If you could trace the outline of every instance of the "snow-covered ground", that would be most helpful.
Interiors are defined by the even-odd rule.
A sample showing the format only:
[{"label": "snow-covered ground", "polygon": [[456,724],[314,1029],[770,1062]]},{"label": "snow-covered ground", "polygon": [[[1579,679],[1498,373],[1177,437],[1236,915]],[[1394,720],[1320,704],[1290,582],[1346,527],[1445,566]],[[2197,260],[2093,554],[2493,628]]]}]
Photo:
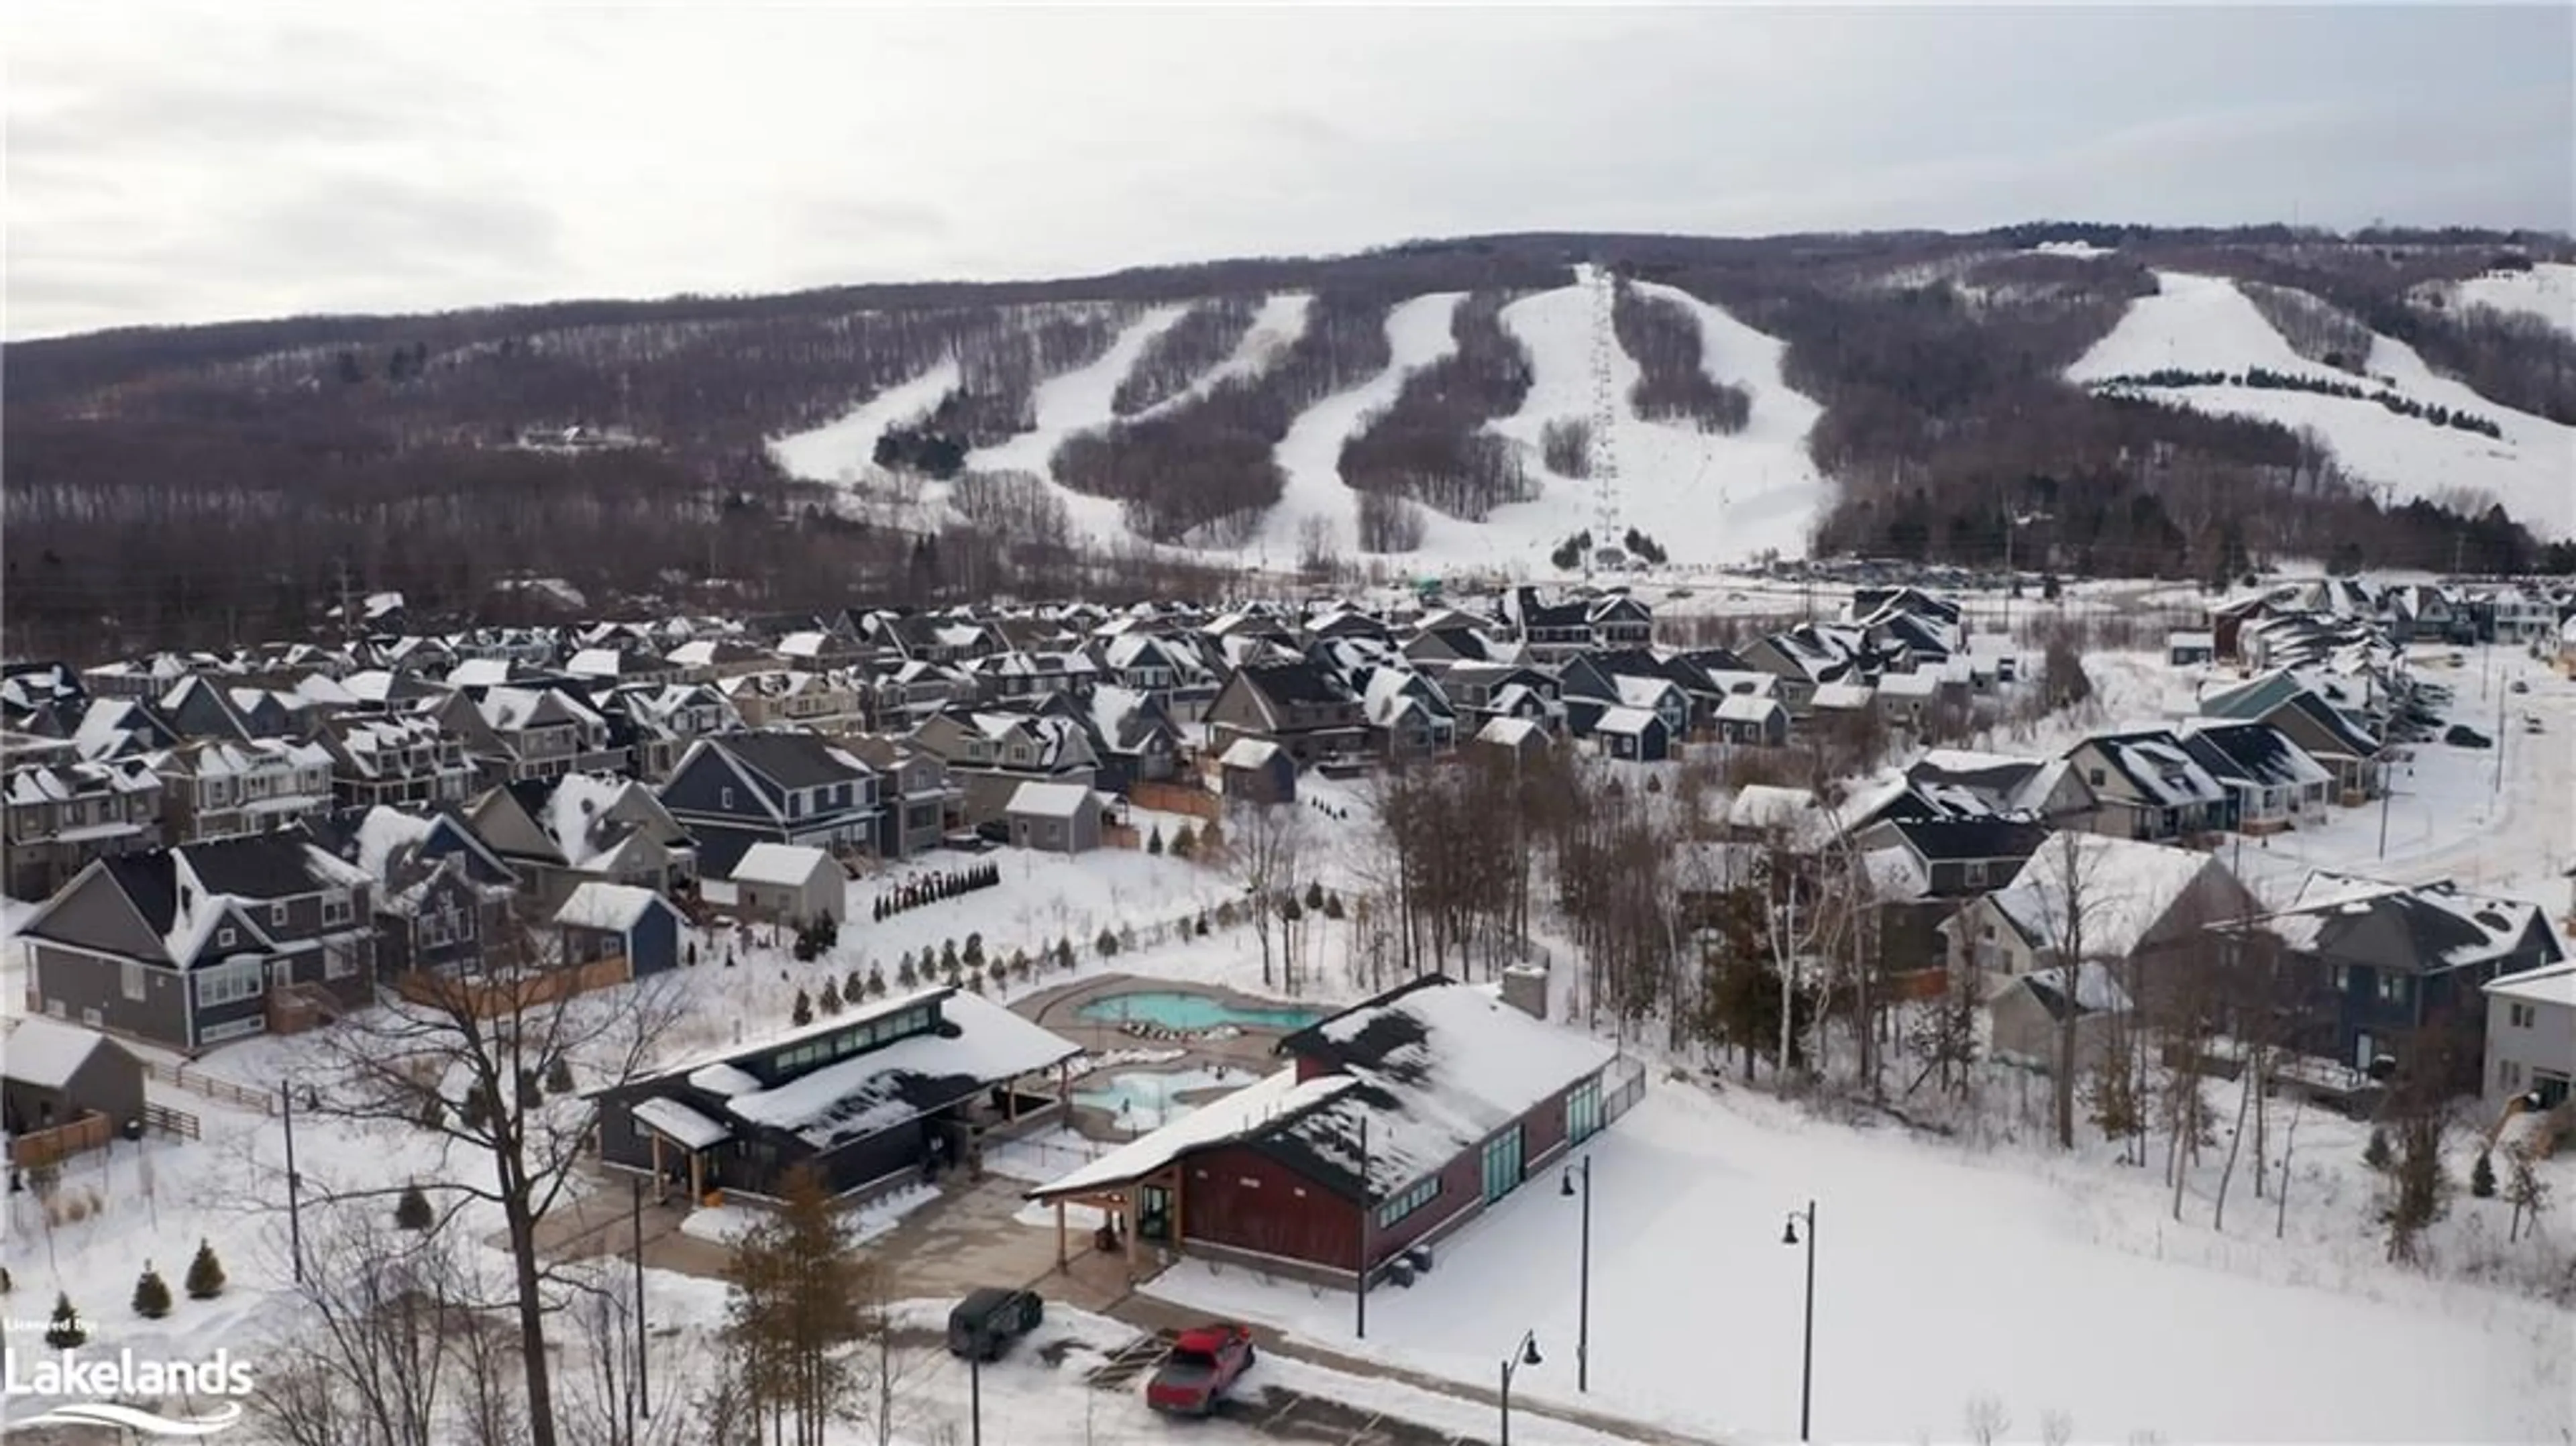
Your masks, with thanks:
[{"label": "snow-covered ground", "polygon": [[1357,547],[1357,495],[1340,477],[1340,455],[1347,440],[1396,399],[1407,376],[1455,351],[1452,318],[1465,293],[1444,291],[1412,298],[1391,309],[1385,325],[1391,353],[1389,365],[1367,381],[1319,400],[1293,421],[1273,453],[1284,483],[1280,500],[1267,512],[1253,547],[1265,566],[1294,566],[1300,554],[1303,529],[1310,518],[1321,518],[1332,530],[1334,551],[1347,554]]},{"label": "snow-covered ground", "polygon": [[[2460,487],[2480,492],[2503,504],[2512,516],[2544,536],[2576,536],[2576,429],[2501,406],[2459,384],[2433,376],[2409,347],[2383,336],[2375,338],[2367,369],[2392,381],[2391,389],[2417,402],[2469,410],[2498,423],[2504,435],[2496,439],[2399,415],[2368,399],[2228,385],[2150,389],[2160,399],[2213,412],[2268,419],[2293,429],[2316,428],[2347,472],[2406,497],[2432,497]],[[2376,385],[2300,357],[2232,282],[2222,278],[2159,271],[2160,292],[2133,301],[2115,328],[2067,370],[2069,380],[2088,383],[2164,369],[2241,373],[2251,367],[2348,384]]]},{"label": "snow-covered ground", "polygon": [[1128,376],[1147,345],[1188,313],[1185,304],[1154,308],[1126,326],[1107,350],[1090,364],[1040,381],[1033,395],[1034,426],[999,443],[970,453],[965,464],[970,471],[1022,471],[1044,479],[1067,507],[1074,533],[1101,542],[1117,541],[1127,535],[1118,501],[1077,492],[1053,482],[1050,462],[1057,447],[1074,433],[1104,426],[1114,420],[1112,401],[1117,386]]},{"label": "snow-covered ground", "polygon": [[2542,262],[2523,272],[2492,272],[2457,284],[2448,291],[2452,305],[2482,306],[2539,316],[2562,330],[2576,335],[2576,263]]},{"label": "snow-covered ground", "polygon": [[889,428],[921,417],[958,384],[961,369],[953,356],[941,360],[917,376],[887,388],[836,419],[810,430],[773,439],[769,444],[770,455],[785,472],[799,479],[848,486],[867,478],[873,471],[876,443]]},{"label": "snow-covered ground", "polygon": [[1267,297],[1230,356],[1191,382],[1187,388],[1137,415],[1152,416],[1186,405],[1226,381],[1259,374],[1275,363],[1306,331],[1312,298],[1310,293],[1277,293]]},{"label": "snow-covered ground", "polygon": [[[1779,365],[1786,344],[1737,321],[1722,309],[1672,288],[1647,283],[1641,289],[1680,304],[1701,326],[1703,371],[1714,380],[1744,388],[1753,400],[1748,426],[1732,436],[1700,432],[1694,425],[1641,420],[1626,401],[1640,370],[1623,349],[1612,352],[1613,383],[1619,401],[1615,446],[1621,480],[1622,522],[1654,537],[1678,565],[1744,562],[1767,550],[1803,557],[1813,522],[1825,506],[1828,486],[1806,453],[1806,439],[1822,408],[1784,383]],[[1561,542],[1593,525],[1594,483],[1548,471],[1539,453],[1540,433],[1547,422],[1591,417],[1594,302],[1588,287],[1576,285],[1527,296],[1503,309],[1503,325],[1530,350],[1534,382],[1518,413],[1490,424],[1494,431],[1524,445],[1524,461],[1541,487],[1537,499],[1496,508],[1481,524],[1431,514],[1423,550],[1410,556],[1430,566],[1547,571],[1547,557]]]},{"label": "snow-covered ground", "polygon": [[[2562,1439],[2576,1378],[2564,1312],[2496,1289],[2444,1284],[2350,1260],[2353,1252],[2299,1239],[2279,1243],[2241,1175],[2226,1235],[2209,1230],[2205,1205],[2166,1221],[2157,1174],[2014,1152],[1979,1155],[1813,1121],[1766,1097],[1666,1081],[1594,1145],[1591,1398],[1692,1434],[1784,1439],[1796,1429],[1805,1250],[1782,1245],[1785,1214],[1814,1200],[1816,1219],[1815,1428],[1820,1440],[1958,1438],[1970,1399],[1992,1395],[2029,1436],[2049,1411],[2067,1415],[2078,1439],[2429,1441]],[[1515,1382],[1516,1395],[1574,1402],[1579,1282],[1579,1209],[1547,1171],[1448,1243],[1418,1284],[1373,1295],[1365,1346],[1353,1341],[1348,1297],[1187,1261],[1146,1287],[1149,1293],[1469,1382],[1485,1380],[1524,1328],[1538,1333],[1547,1361]]]}]

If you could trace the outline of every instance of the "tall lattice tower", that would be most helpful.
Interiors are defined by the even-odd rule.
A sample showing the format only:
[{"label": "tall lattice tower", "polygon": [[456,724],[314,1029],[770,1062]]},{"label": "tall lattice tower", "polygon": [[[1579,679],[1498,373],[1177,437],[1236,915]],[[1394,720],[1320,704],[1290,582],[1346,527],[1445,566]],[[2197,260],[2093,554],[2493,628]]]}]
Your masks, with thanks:
[{"label": "tall lattice tower", "polygon": [[1593,545],[1584,555],[1585,577],[1591,577],[1596,553],[1623,547],[1622,496],[1616,441],[1620,414],[1614,364],[1618,348],[1615,326],[1616,282],[1609,268],[1596,261],[1587,268],[1593,323],[1591,343],[1592,395],[1589,463],[1594,487],[1592,533]]}]

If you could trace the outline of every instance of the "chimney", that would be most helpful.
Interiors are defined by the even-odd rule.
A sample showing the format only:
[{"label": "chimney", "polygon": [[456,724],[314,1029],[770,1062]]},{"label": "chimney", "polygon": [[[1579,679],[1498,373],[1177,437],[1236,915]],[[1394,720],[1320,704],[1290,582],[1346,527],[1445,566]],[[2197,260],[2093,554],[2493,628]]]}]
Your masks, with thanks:
[{"label": "chimney", "polygon": [[1548,971],[1543,965],[1523,963],[1510,966],[1503,970],[1501,978],[1501,997],[1503,1002],[1541,1021],[1548,1020]]}]

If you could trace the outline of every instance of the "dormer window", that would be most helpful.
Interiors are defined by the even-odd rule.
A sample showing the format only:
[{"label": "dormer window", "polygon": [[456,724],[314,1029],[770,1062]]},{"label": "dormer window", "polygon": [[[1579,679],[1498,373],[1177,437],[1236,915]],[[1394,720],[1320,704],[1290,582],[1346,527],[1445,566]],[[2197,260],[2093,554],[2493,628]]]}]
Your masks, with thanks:
[{"label": "dormer window", "polygon": [[284,901],[276,901],[270,905],[268,915],[270,925],[274,928],[281,928],[287,925],[289,917],[289,905]]}]

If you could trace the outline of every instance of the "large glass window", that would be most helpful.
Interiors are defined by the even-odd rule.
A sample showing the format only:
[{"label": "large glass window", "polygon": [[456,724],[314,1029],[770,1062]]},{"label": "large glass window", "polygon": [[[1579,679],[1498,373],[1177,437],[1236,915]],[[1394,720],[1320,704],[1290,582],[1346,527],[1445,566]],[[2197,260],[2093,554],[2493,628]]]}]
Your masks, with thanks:
[{"label": "large glass window", "polygon": [[1597,1077],[1579,1083],[1569,1094],[1566,1101],[1566,1124],[1569,1143],[1580,1143],[1599,1131],[1602,1126],[1603,1109],[1600,1081]]},{"label": "large glass window", "polygon": [[1484,1197],[1487,1202],[1497,1200],[1517,1186],[1522,1178],[1524,1162],[1522,1128],[1517,1122],[1509,1131],[1485,1144],[1482,1158],[1482,1176]]},{"label": "large glass window", "polygon": [[1376,1211],[1376,1226],[1381,1229],[1388,1228],[1435,1200],[1440,1192],[1440,1179],[1435,1175],[1417,1182],[1379,1204]]}]

